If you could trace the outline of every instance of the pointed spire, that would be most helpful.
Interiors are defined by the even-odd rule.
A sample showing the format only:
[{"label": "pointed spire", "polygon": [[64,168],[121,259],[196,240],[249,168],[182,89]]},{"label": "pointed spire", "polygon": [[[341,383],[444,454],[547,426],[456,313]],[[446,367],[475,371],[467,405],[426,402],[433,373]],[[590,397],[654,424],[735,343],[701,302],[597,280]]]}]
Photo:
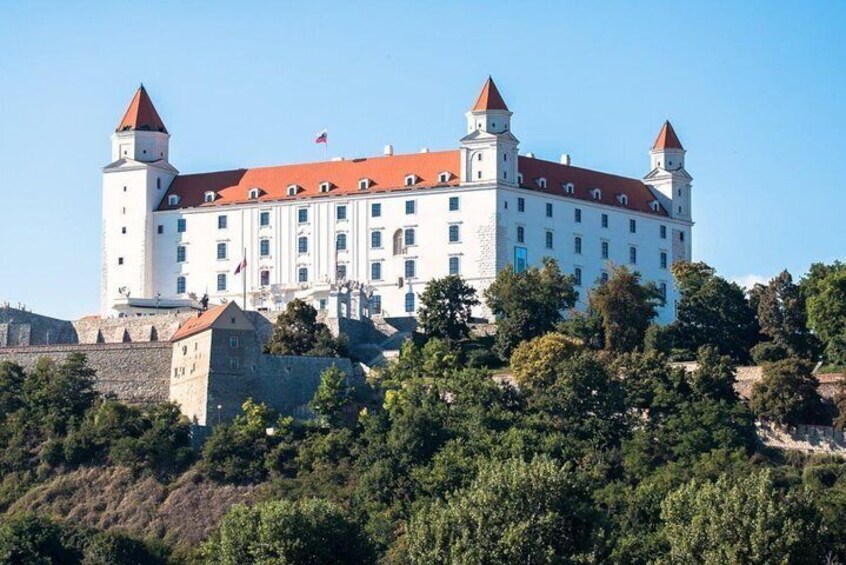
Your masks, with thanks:
[{"label": "pointed spire", "polygon": [[152,131],[168,133],[151,100],[142,82],[129,105],[123,118],[116,131]]},{"label": "pointed spire", "polygon": [[678,149],[684,149],[669,120],[667,120],[663,125],[652,147],[653,150]]},{"label": "pointed spire", "polygon": [[489,76],[482,89],[471,111],[498,110],[502,110],[509,111],[504,101],[491,77]]}]

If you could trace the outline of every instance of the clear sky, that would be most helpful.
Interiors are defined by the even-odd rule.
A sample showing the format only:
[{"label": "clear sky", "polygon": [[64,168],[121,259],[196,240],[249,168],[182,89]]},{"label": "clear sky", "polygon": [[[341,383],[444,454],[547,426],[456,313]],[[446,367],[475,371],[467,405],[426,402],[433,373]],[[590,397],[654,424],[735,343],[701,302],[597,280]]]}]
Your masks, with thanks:
[{"label": "clear sky", "polygon": [[316,131],[329,127],[330,155],[376,156],[388,142],[399,152],[456,147],[465,127],[464,115],[488,74],[493,76],[514,115],[513,129],[525,151],[554,161],[566,151],[577,165],[639,178],[648,172],[648,150],[663,120],[669,117],[688,151],[687,168],[694,178],[694,255],[736,281],[766,278],[785,268],[799,276],[812,261],[829,261],[846,256],[846,234],[842,221],[846,207],[846,38],[846,2],[538,2],[492,1],[236,3],[196,2],[0,2],[0,298],[48,315],[75,317],[98,311],[101,235],[101,169],[109,160],[109,139],[140,81],[144,83],[171,134],[171,161],[182,173],[319,160],[324,150],[312,142]]}]

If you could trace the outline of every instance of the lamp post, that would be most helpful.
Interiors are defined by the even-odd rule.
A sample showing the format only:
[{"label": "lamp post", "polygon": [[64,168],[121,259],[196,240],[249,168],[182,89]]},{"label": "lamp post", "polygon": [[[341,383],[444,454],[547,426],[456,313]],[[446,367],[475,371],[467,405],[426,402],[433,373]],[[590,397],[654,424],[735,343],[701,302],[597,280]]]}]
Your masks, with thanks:
[{"label": "lamp post", "polygon": [[221,415],[222,405],[218,404],[217,406],[218,416],[218,425],[220,425],[221,421]]}]

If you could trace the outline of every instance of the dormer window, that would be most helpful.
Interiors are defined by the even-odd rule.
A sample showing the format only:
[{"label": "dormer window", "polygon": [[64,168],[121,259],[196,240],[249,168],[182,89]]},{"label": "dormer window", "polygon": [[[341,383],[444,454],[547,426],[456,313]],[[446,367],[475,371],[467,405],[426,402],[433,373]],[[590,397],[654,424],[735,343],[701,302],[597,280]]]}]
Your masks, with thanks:
[{"label": "dormer window", "polygon": [[252,187],[248,192],[248,198],[252,200],[258,199],[260,196],[262,191],[261,189],[257,187]]},{"label": "dormer window", "polygon": [[319,192],[322,193],[327,193],[330,191],[331,187],[331,183],[327,181],[324,181],[319,184]]},{"label": "dormer window", "polygon": [[212,191],[206,191],[204,194],[204,202],[209,203],[214,202],[216,197],[216,193]]},{"label": "dormer window", "polygon": [[537,180],[537,184],[539,188],[544,189],[548,188],[547,187],[547,179],[544,177],[539,177]]},{"label": "dormer window", "polygon": [[443,184],[448,183],[451,177],[451,173],[447,172],[440,172],[438,176],[438,181]]},{"label": "dormer window", "polygon": [[654,212],[659,212],[660,210],[660,205],[658,201],[657,200],[653,200],[650,204],[651,208]]},{"label": "dormer window", "polygon": [[417,183],[419,179],[416,175],[412,174],[408,174],[405,178],[404,182],[406,187],[407,186],[413,186]]},{"label": "dormer window", "polygon": [[179,196],[174,194],[168,196],[168,205],[171,206],[177,206],[179,203]]},{"label": "dormer window", "polygon": [[627,195],[623,194],[618,194],[617,197],[618,202],[623,206],[627,206],[628,204],[628,199]]},{"label": "dormer window", "polygon": [[574,193],[575,188],[573,183],[567,183],[563,185],[564,192],[568,195],[573,195]]},{"label": "dormer window", "polygon": [[363,178],[358,181],[358,186],[359,190],[366,190],[370,188],[371,184],[371,180],[367,178]]},{"label": "dormer window", "polygon": [[301,188],[299,186],[294,184],[295,185],[289,185],[287,188],[287,195],[290,196],[296,196]]},{"label": "dormer window", "polygon": [[595,188],[591,190],[591,195],[594,200],[599,200],[602,198],[602,194],[600,189],[596,188]]}]

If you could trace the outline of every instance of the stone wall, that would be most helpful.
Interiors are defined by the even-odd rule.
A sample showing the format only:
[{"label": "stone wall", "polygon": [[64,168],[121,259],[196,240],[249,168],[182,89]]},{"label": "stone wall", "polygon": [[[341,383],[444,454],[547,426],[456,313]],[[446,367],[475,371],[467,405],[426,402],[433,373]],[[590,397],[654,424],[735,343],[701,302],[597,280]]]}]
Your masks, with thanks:
[{"label": "stone wall", "polygon": [[70,322],[36,314],[22,310],[8,307],[0,307],[0,347],[16,347],[32,345],[63,344],[77,343],[76,331]]},{"label": "stone wall", "polygon": [[191,313],[166,313],[150,316],[103,318],[95,316],[83,318],[72,322],[80,344],[168,341],[183,323],[197,314]]},{"label": "stone wall", "polygon": [[32,368],[40,358],[46,356],[60,362],[67,358],[71,353],[81,353],[86,355],[89,364],[97,373],[95,388],[103,394],[111,394],[124,401],[134,403],[167,401],[172,350],[170,342],[168,342],[35,346],[16,348],[0,348],[0,362],[9,361],[17,363],[27,368]]},{"label": "stone wall", "polygon": [[353,379],[354,375],[352,362],[345,358],[278,356],[263,355],[261,360],[259,377],[257,381],[257,395],[270,406],[284,414],[289,414],[302,417],[309,414],[307,406],[317,390],[323,371],[334,365],[347,374],[348,378]]}]

